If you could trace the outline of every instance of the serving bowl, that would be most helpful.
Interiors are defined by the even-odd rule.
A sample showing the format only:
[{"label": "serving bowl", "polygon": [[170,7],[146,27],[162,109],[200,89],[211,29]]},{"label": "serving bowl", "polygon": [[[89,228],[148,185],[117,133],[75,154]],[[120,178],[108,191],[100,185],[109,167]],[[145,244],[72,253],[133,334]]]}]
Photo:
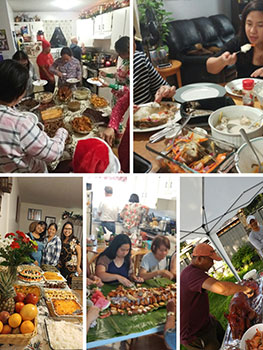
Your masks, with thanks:
[{"label": "serving bowl", "polygon": [[243,277],[243,280],[254,279],[256,279],[258,275],[257,272],[257,270],[256,269],[252,269],[252,270],[247,272]]},{"label": "serving bowl", "polygon": [[[253,122],[259,120],[262,115],[262,111],[259,109],[247,106],[234,106],[229,106],[221,108],[213,112],[208,119],[208,123],[211,129],[212,136],[220,140],[226,141],[236,146],[236,147],[240,147],[244,142],[239,132],[232,133],[225,131],[218,130],[216,127],[222,117],[227,117],[225,118],[229,119],[230,124],[232,119],[234,124],[236,121],[242,117],[245,117],[249,119]],[[241,125],[240,128],[244,128],[250,139],[258,137],[263,135],[263,126],[261,121],[259,125],[254,128],[250,131],[245,125]]]},{"label": "serving bowl", "polygon": [[263,330],[263,323],[258,323],[260,324],[256,324],[249,328],[243,335],[240,342],[240,350],[246,350],[249,348],[246,345],[246,340],[252,339],[256,333],[256,331],[257,329],[262,332]]},{"label": "serving bowl", "polygon": [[36,101],[38,101],[40,103],[46,104],[51,102],[53,98],[53,93],[51,92],[38,92],[40,93],[35,93],[35,97]]},{"label": "serving bowl", "polygon": [[[236,168],[239,173],[256,173],[258,167],[252,167],[253,164],[258,164],[258,163],[255,156],[248,146],[246,145],[248,144],[243,144],[238,150],[236,153],[235,158],[235,164]],[[260,137],[250,140],[262,164],[263,160],[263,137]]]}]

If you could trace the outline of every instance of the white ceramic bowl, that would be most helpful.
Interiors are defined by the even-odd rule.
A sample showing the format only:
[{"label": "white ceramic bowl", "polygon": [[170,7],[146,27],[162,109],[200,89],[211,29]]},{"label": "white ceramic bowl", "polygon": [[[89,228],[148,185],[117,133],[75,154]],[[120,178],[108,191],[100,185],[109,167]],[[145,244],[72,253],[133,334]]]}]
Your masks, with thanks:
[{"label": "white ceramic bowl", "polygon": [[240,346],[240,350],[247,350],[246,341],[247,340],[252,339],[255,334],[257,329],[262,332],[263,330],[263,323],[258,323],[260,324],[256,324],[249,328],[243,335],[241,339]]},{"label": "white ceramic bowl", "polygon": [[246,273],[243,277],[244,280],[247,280],[253,278],[251,279],[256,279],[257,277],[257,270],[255,269],[252,270]]},{"label": "white ceramic bowl", "polygon": [[[236,153],[235,158],[235,164],[236,168],[239,173],[255,173],[255,168],[252,168],[252,164],[258,164],[258,163],[254,154],[247,145],[248,144],[243,144],[238,150]],[[263,162],[263,137],[259,137],[251,140],[250,141],[255,149],[258,156],[261,162]]]},{"label": "white ceramic bowl", "polygon": [[[214,127],[218,124],[219,117],[222,112],[223,116],[229,119],[235,119],[243,116],[247,117],[251,120],[255,121],[261,118],[263,112],[260,109],[247,106],[238,106],[229,106],[221,108],[213,112],[208,119],[208,123],[211,129],[211,135],[217,139],[229,142],[237,147],[241,146],[244,142],[240,134],[241,133],[230,133],[218,130]],[[258,137],[263,135],[263,126],[261,122],[260,126],[247,133],[250,139]]]}]

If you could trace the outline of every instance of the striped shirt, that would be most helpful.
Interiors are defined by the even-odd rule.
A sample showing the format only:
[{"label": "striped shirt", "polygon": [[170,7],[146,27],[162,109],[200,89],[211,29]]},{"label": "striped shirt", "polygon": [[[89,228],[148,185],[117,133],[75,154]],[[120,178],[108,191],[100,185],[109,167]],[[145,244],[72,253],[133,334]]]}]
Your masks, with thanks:
[{"label": "striped shirt", "polygon": [[133,77],[134,95],[133,99],[135,104],[137,105],[154,101],[155,95],[160,86],[165,85],[169,85],[159,74],[154,68],[148,58],[143,52],[135,51],[134,55],[133,64],[133,70],[134,68]]},{"label": "striped shirt", "polygon": [[38,173],[47,172],[47,165],[45,164],[59,159],[62,155],[68,133],[65,129],[61,128],[57,131],[55,136],[51,138],[35,124],[24,114],[14,108],[0,104],[0,173],[13,173],[17,172],[26,173]]},{"label": "striped shirt", "polygon": [[58,236],[54,236],[51,241],[48,242],[48,238],[45,238],[44,241],[44,249],[42,253],[42,264],[45,264],[55,266],[57,265],[59,260],[62,247],[61,241],[59,237]]},{"label": "striped shirt", "polygon": [[49,69],[49,70],[52,74],[56,74],[56,70],[60,71],[62,73],[66,73],[65,78],[59,78],[59,85],[63,85],[67,79],[71,78],[75,78],[79,80],[81,80],[81,75],[82,75],[81,71],[81,67],[80,63],[75,57],[71,57],[70,61],[66,62],[61,58],[58,58],[52,65]]}]

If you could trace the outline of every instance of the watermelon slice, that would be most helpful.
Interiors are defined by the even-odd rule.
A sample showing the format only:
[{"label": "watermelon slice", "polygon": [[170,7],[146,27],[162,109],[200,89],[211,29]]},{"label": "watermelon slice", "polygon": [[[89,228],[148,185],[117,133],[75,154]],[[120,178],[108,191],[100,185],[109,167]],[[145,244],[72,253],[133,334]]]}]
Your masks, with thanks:
[{"label": "watermelon slice", "polygon": [[96,301],[95,306],[96,306],[102,310],[104,310],[108,308],[110,304],[110,300],[109,302],[108,300],[104,298],[100,298]]}]

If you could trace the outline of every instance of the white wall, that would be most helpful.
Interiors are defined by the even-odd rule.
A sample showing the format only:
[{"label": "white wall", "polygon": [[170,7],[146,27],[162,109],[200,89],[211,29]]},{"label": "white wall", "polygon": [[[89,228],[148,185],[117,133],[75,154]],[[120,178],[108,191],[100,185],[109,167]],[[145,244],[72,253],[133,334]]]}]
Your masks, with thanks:
[{"label": "white wall", "polygon": [[2,56],[3,54],[4,59],[11,58],[15,52],[16,48],[14,42],[12,31],[13,27],[12,28],[11,24],[13,21],[12,15],[12,11],[9,5],[6,0],[0,0],[0,29],[5,29],[8,43],[10,49],[6,51],[2,51]]},{"label": "white wall", "polygon": [[60,232],[60,230],[64,222],[61,217],[62,217],[62,213],[66,210],[66,211],[71,212],[73,211],[74,214],[78,214],[82,215],[82,210],[79,208],[66,208],[68,209],[62,208],[35,204],[29,203],[21,203],[19,226],[20,230],[24,232],[28,232],[29,226],[32,221],[33,220],[27,220],[28,209],[30,208],[35,209],[41,209],[42,211],[42,216],[41,220],[45,221],[45,217],[48,216],[52,217],[56,217],[56,222],[58,226],[58,232]]},{"label": "white wall", "polygon": [[14,232],[19,229],[19,224],[15,222],[16,216],[17,197],[19,196],[19,190],[16,178],[13,178],[13,184],[11,193],[6,193],[2,194],[2,203],[0,215],[0,238],[4,238],[5,234],[10,232]]},{"label": "white wall", "polygon": [[175,20],[184,19],[189,19],[197,17],[205,16],[209,16],[219,14],[225,14],[231,20],[231,1],[227,0],[164,0],[164,3],[166,11],[172,12],[172,16]]}]

